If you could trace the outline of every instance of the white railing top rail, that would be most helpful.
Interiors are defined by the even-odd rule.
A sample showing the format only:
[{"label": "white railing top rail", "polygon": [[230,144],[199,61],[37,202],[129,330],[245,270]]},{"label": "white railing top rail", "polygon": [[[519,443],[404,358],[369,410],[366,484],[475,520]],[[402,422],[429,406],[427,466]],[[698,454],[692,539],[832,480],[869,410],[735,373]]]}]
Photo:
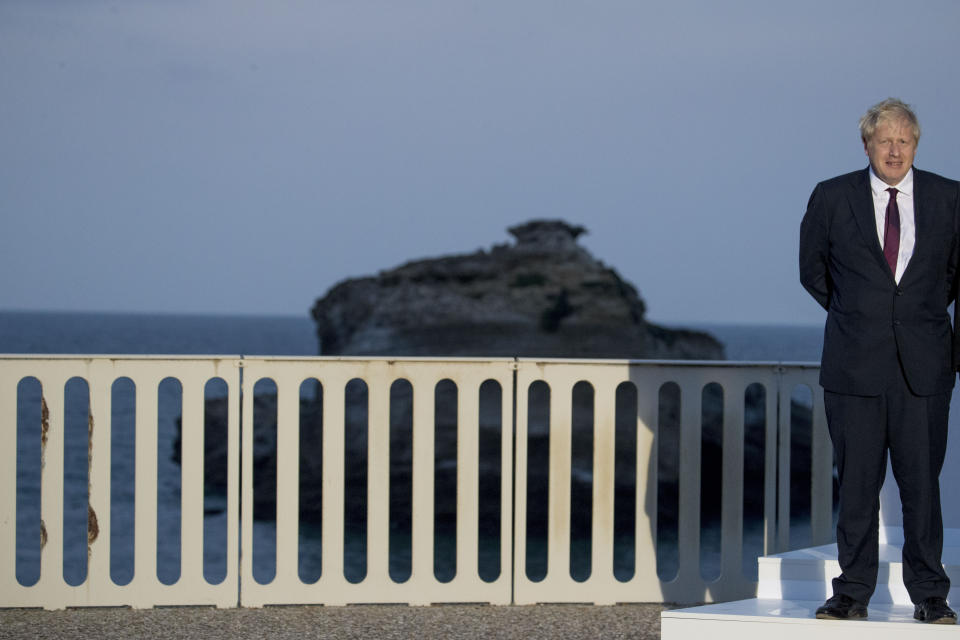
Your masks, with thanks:
[{"label": "white railing top rail", "polygon": [[358,362],[367,361],[398,362],[529,362],[666,367],[681,367],[754,368],[779,367],[805,369],[815,369],[820,367],[820,363],[814,361],[742,360],[681,360],[659,359],[615,359],[535,357],[409,356],[377,356],[309,355],[305,356],[287,355],[205,354],[77,354],[0,353],[0,360],[73,360],[96,359],[121,360],[218,360],[237,359],[241,360]]}]

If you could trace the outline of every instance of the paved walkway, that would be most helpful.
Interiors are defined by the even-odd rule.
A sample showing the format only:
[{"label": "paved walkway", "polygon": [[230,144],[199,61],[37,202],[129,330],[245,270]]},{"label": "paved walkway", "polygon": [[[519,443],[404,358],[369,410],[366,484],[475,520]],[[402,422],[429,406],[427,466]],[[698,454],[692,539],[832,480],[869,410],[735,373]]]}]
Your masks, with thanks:
[{"label": "paved walkway", "polygon": [[220,609],[193,607],[141,610],[119,609],[77,609],[62,611],[0,609],[0,639],[90,638],[111,639],[144,638],[148,640],[189,639],[217,640],[330,638],[343,639],[405,639],[428,640],[516,638],[523,640],[624,639],[651,640],[660,638],[660,613],[664,607],[658,604],[608,606],[564,605],[510,606],[442,605],[419,607],[370,605],[341,607],[297,606],[256,609]]}]

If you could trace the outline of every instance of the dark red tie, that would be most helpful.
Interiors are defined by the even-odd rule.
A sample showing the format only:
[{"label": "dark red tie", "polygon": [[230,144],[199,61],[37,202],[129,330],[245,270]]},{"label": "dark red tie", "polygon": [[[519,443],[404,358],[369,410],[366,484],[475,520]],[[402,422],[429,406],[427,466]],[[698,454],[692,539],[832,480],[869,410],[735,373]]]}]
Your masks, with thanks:
[{"label": "dark red tie", "polygon": [[883,252],[892,274],[896,277],[896,271],[898,258],[900,239],[900,219],[897,201],[898,190],[895,188],[887,188],[890,195],[886,211]]}]

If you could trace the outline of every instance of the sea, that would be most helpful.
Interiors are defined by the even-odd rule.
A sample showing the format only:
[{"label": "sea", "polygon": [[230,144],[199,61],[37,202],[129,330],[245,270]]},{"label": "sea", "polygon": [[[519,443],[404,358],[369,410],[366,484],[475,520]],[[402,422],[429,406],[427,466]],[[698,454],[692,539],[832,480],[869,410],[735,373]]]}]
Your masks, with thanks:
[{"label": "sea", "polygon": [[[242,355],[311,356],[319,352],[314,323],[309,317],[0,311],[0,354],[185,355]],[[822,326],[811,326],[690,323],[683,327],[708,331],[724,344],[728,361],[818,362],[822,346]],[[180,571],[179,467],[171,455],[177,435],[178,408],[160,388],[158,473],[160,477],[157,563],[159,579],[168,585],[178,580]],[[78,452],[65,461],[64,552],[63,578],[68,584],[77,585],[85,580],[87,565],[86,540],[87,524],[86,474],[86,410],[73,417],[67,415],[67,448]],[[38,459],[39,444],[20,432],[18,440],[16,576],[21,585],[35,584],[40,575],[40,537],[32,530],[40,519],[40,469],[28,461]],[[111,577],[117,584],[127,584],[133,577],[133,538],[121,531],[132,530],[134,498],[131,489],[116,491],[112,497]],[[218,582],[226,576],[226,522],[222,496],[206,495],[205,500],[204,576],[211,582]],[[255,580],[268,583],[275,571],[274,555],[275,525],[257,521],[254,526],[253,570]],[[132,486],[134,434],[117,427],[112,444],[114,451],[111,481],[116,487]],[[318,541],[314,546],[308,524],[303,525],[299,552],[301,576],[307,583],[320,577]],[[361,557],[345,558],[347,572],[361,579],[365,563]],[[18,412],[18,431],[38,422],[40,417]],[[133,407],[114,406],[114,419],[119,423],[118,412],[132,415]],[[71,406],[70,395],[86,393],[67,386],[67,404]],[[27,406],[31,390],[27,389],[20,403]]]}]

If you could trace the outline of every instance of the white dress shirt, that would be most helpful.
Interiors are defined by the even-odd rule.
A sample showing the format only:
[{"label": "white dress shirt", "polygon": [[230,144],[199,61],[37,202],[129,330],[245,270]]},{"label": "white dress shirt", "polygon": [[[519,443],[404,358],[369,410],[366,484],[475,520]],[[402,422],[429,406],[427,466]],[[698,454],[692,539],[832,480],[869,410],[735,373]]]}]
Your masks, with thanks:
[{"label": "white dress shirt", "polygon": [[[897,202],[900,218],[900,241],[895,278],[895,282],[899,282],[912,256],[916,240],[913,191],[913,172],[912,167],[900,183],[893,188],[898,189]],[[884,244],[886,213],[890,195],[886,190],[891,187],[880,179],[874,172],[871,166],[869,173],[878,236],[881,249]]]}]

